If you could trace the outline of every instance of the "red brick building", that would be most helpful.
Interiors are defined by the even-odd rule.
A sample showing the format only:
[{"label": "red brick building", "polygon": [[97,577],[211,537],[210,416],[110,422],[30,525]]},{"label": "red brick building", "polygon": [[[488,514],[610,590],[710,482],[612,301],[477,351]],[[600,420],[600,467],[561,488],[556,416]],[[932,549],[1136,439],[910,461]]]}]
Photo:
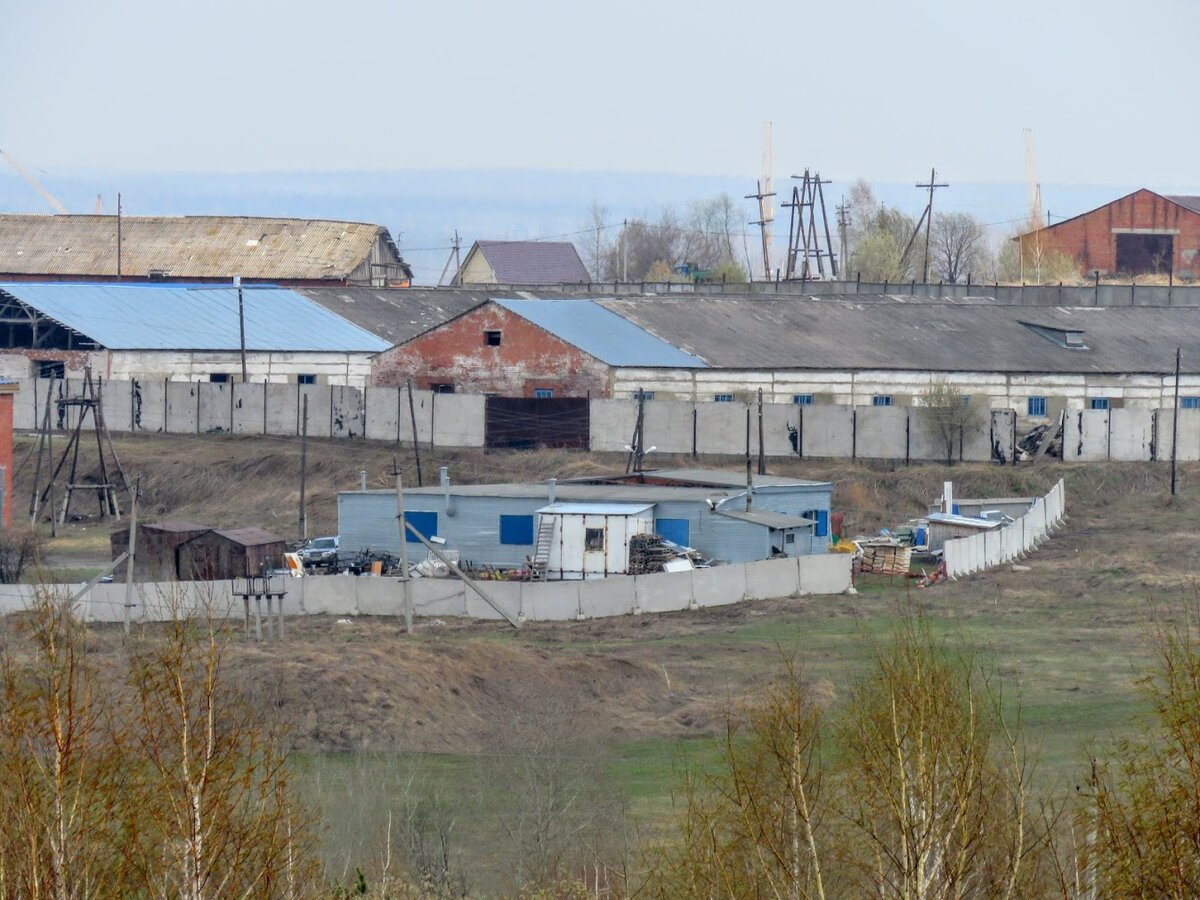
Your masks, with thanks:
[{"label": "red brick building", "polygon": [[703,361],[656,337],[617,314],[587,299],[519,300],[498,299],[489,301],[375,357],[372,384],[399,385],[410,379],[417,388],[446,392],[486,394],[508,397],[607,397],[611,395],[612,373],[617,367],[703,368]]},{"label": "red brick building", "polygon": [[1039,253],[1058,252],[1077,260],[1082,273],[1090,274],[1098,270],[1103,275],[1170,274],[1181,280],[1200,279],[1200,196],[1168,196],[1141,189],[1094,210],[1019,237],[1024,259],[1029,260]]}]

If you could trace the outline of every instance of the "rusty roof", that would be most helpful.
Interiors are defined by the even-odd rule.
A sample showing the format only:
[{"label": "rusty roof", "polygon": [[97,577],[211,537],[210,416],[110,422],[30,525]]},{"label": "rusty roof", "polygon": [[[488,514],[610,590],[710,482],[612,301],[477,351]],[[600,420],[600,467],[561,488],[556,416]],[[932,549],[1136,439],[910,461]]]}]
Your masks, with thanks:
[{"label": "rusty roof", "polygon": [[212,529],[214,533],[234,543],[249,547],[270,544],[281,544],[286,543],[284,538],[259,527],[241,527],[229,529]]},{"label": "rusty roof", "polygon": [[[263,280],[344,280],[369,258],[378,239],[383,237],[395,255],[396,265],[404,266],[386,228],[372,224],[324,220],[230,216],[123,216],[121,220],[121,270],[124,277],[148,277],[154,272],[173,279],[241,278]],[[0,214],[0,274],[111,277],[117,275],[117,217],[106,215]]]}]

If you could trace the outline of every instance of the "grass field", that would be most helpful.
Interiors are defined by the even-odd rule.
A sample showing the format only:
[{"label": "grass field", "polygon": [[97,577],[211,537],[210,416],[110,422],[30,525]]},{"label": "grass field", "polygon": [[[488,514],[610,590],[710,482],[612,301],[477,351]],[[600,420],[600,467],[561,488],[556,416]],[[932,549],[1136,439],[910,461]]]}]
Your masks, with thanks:
[{"label": "grass field", "polygon": [[[1182,466],[1181,495],[1169,497],[1166,467],[1151,464],[925,467],[904,468],[793,460],[772,464],[772,472],[831,480],[850,533],[868,533],[920,513],[949,474],[959,496],[1034,495],[1065,476],[1069,521],[1028,561],[1029,571],[1002,569],[921,591],[883,582],[861,584],[855,596],[804,597],[666,615],[581,622],[528,624],[519,632],[492,623],[421,622],[415,635],[405,636],[395,620],[361,618],[344,625],[320,616],[296,621],[284,645],[237,644],[229,668],[265,712],[281,715],[293,731],[299,784],[327,815],[326,843],[331,870],[377,853],[378,831],[401,798],[463,789],[474,798],[464,804],[458,835],[468,844],[495,838],[496,819],[482,799],[506,776],[497,744],[526,710],[551,702],[588,738],[613,793],[625,798],[637,826],[652,829],[666,814],[681,765],[714,761],[725,711],[752,695],[786,655],[794,654],[822,697],[834,703],[871,660],[874,640],[884,638],[900,604],[913,604],[929,616],[940,634],[977,652],[1003,686],[1007,709],[1020,711],[1022,734],[1037,751],[1040,786],[1068,791],[1084,766],[1088,749],[1134,731],[1147,709],[1134,682],[1150,665],[1147,631],[1154,604],[1161,608],[1196,599],[1192,548],[1200,537],[1200,466]],[[152,437],[117,441],[126,469],[143,472],[149,515],[279,528],[294,520],[297,445],[287,440]],[[423,454],[427,474],[446,463],[457,481],[517,479],[605,470],[624,460],[568,453],[496,454],[439,452]],[[362,465],[376,484],[391,464],[393,448],[352,442],[315,442],[309,483],[314,530],[333,530],[335,489],[354,488]],[[84,569],[105,557],[107,529],[82,521],[49,548],[55,565]],[[96,653],[120,653],[116,633],[98,632]]]}]

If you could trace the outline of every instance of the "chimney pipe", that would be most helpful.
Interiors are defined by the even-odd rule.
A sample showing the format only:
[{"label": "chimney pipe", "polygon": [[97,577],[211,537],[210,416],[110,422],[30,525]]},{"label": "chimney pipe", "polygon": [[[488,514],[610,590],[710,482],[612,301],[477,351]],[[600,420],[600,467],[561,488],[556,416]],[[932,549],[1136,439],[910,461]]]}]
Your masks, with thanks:
[{"label": "chimney pipe", "polygon": [[555,503],[557,478],[550,478],[547,483],[548,485],[548,505]]},{"label": "chimney pipe", "polygon": [[360,492],[366,492],[367,488],[367,473],[365,467],[360,470]]},{"label": "chimney pipe", "polygon": [[447,516],[453,516],[455,513],[451,497],[450,488],[450,479],[447,465],[439,468],[439,480],[443,490],[444,497],[445,509]]}]

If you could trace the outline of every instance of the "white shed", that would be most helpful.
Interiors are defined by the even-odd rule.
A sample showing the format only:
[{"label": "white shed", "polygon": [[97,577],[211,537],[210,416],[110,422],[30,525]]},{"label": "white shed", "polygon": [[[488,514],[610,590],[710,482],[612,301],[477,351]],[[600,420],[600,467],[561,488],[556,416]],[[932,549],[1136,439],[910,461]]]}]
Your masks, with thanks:
[{"label": "white shed", "polygon": [[577,502],[573,503],[555,503],[537,510],[539,531],[548,531],[550,538],[550,549],[546,577],[553,579],[582,579],[629,573],[629,540],[633,535],[654,533],[654,504],[630,503]]}]

